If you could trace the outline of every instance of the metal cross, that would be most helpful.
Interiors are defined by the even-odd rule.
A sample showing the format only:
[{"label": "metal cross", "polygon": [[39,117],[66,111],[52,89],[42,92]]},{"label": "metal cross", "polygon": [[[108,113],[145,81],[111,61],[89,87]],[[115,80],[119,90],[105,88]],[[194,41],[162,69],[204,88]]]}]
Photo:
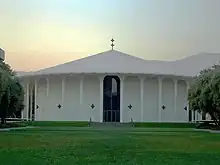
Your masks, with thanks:
[{"label": "metal cross", "polygon": [[166,108],[164,104],[162,107],[163,110]]},{"label": "metal cross", "polygon": [[130,109],[132,109],[132,105],[131,104],[127,107]]},{"label": "metal cross", "polygon": [[93,103],[91,106],[92,109],[96,107],[95,106]]},{"label": "metal cross", "polygon": [[59,103],[58,108],[60,109],[62,107]]},{"label": "metal cross", "polygon": [[113,47],[115,46],[113,43],[115,41],[112,37],[111,41],[112,43],[111,45],[113,51]]}]

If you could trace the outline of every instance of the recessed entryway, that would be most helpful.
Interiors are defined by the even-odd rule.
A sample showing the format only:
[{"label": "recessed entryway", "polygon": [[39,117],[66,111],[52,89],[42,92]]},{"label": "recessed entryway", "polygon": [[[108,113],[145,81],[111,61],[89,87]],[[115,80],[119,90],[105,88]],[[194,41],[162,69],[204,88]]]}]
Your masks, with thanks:
[{"label": "recessed entryway", "polygon": [[103,81],[104,81],[103,84],[103,121],[106,122],[120,122],[120,78],[117,76],[106,76]]}]

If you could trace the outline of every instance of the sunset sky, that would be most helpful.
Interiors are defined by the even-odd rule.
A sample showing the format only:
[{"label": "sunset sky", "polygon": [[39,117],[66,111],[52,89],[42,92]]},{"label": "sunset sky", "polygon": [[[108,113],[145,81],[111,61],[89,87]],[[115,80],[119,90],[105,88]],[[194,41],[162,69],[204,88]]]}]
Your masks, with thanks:
[{"label": "sunset sky", "polygon": [[6,51],[6,62],[10,64],[14,69],[25,71],[36,70],[50,66],[66,62],[93,54],[109,50],[111,37],[115,37],[115,49],[125,52],[132,55],[147,59],[164,60],[172,60],[195,54],[202,52],[220,52],[220,0],[0,0],[0,47]]}]

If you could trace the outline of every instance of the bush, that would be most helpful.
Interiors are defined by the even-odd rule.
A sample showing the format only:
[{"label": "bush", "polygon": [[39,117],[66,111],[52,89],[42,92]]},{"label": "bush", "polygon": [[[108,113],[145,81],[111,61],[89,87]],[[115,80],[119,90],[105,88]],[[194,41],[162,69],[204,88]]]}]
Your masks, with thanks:
[{"label": "bush", "polygon": [[154,122],[150,123],[140,123],[138,122],[133,125],[136,127],[144,127],[148,128],[148,127],[163,128],[195,128],[195,123],[155,123],[157,122],[153,123]]},{"label": "bush", "polygon": [[10,123],[0,124],[0,129],[6,128],[10,128],[21,127],[26,127],[27,125],[27,123],[23,122],[14,122]]}]

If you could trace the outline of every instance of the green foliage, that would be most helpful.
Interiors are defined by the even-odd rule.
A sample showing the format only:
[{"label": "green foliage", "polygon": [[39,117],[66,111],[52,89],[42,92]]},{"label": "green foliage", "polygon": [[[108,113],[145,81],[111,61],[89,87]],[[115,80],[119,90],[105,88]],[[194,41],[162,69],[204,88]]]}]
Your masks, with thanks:
[{"label": "green foliage", "polygon": [[2,61],[0,61],[0,70],[3,71],[4,71],[11,76],[15,76],[16,75],[15,71],[12,70],[10,66]]},{"label": "green foliage", "polygon": [[213,120],[214,120],[216,125],[220,126],[220,65],[214,65],[213,67],[201,71],[199,76],[196,77],[194,82],[189,90],[189,94],[188,97],[190,109],[196,111],[201,112],[199,113],[209,114]]},{"label": "green foliage", "polygon": [[9,65],[4,63],[3,61],[0,61],[0,113],[1,123],[4,123],[5,121],[4,119],[7,117],[11,117],[12,115],[18,111],[22,111],[24,107],[23,103],[24,99],[24,92],[22,87],[20,83],[15,77],[15,72],[11,69]]},{"label": "green foliage", "polygon": [[7,89],[8,83],[10,81],[10,77],[9,74],[0,68],[0,100],[1,100],[4,94]]}]

